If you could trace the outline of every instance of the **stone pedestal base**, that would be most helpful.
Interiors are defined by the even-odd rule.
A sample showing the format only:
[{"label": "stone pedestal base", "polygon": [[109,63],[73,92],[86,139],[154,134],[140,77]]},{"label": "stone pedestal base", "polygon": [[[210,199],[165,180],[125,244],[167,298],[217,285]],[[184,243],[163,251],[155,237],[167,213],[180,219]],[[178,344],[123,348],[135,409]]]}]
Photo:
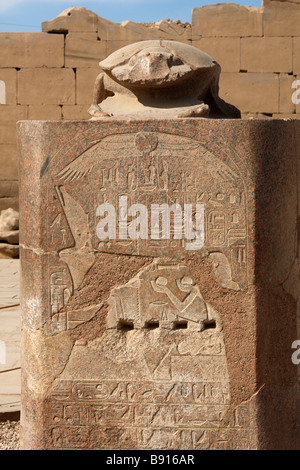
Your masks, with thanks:
[{"label": "stone pedestal base", "polygon": [[300,446],[298,366],[292,363],[292,344],[300,335],[297,315],[299,267],[299,183],[300,121],[254,121],[190,119],[153,121],[106,120],[99,122],[19,122],[18,129],[20,153],[22,294],[23,328],[22,338],[23,364],[22,444],[24,449],[295,449]]}]

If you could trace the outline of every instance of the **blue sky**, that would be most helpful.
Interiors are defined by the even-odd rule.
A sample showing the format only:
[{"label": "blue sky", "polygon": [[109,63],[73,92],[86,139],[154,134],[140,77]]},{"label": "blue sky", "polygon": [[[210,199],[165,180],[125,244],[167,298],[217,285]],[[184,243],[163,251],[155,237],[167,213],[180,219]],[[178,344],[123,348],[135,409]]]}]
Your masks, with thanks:
[{"label": "blue sky", "polygon": [[[72,6],[82,6],[111,21],[118,23],[127,20],[138,22],[151,22],[169,18],[172,20],[180,19],[182,22],[191,21],[191,12],[194,7],[200,7],[203,5],[218,3],[214,0],[207,0],[203,1],[195,0],[77,0],[0,0],[0,31],[4,32],[13,31],[41,31],[41,22],[52,19],[64,10]],[[261,6],[261,0],[239,0],[235,2],[244,5]]]}]

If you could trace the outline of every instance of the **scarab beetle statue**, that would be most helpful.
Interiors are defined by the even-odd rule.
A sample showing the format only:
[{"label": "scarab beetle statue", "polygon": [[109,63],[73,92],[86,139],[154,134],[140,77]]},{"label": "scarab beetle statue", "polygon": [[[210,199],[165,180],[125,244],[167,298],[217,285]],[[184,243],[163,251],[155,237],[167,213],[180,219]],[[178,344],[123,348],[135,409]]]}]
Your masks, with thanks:
[{"label": "scarab beetle statue", "polygon": [[156,118],[173,117],[202,117],[225,118],[240,118],[240,113],[238,109],[222,100],[218,95],[219,85],[220,66],[209,55],[194,47],[180,42],[161,40],[149,40],[135,43],[118,50],[99,63],[103,71],[97,78],[95,83],[93,101],[89,111],[93,119],[99,119],[114,116],[130,115],[131,116]]}]

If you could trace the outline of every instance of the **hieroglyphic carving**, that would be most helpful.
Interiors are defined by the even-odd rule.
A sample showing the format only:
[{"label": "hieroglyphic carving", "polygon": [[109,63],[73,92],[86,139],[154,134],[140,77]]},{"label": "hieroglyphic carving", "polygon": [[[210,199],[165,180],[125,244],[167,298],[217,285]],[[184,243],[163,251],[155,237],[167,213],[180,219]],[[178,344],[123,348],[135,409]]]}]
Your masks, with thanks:
[{"label": "hieroglyphic carving", "polygon": [[[192,139],[162,133],[140,132],[105,137],[63,168],[57,168],[49,182],[48,197],[51,209],[48,213],[48,249],[58,252],[54,264],[65,264],[71,278],[69,293],[80,286],[85,275],[94,262],[94,253],[98,251],[119,252],[131,254],[154,255],[159,248],[161,256],[185,255],[186,239],[175,239],[174,220],[170,217],[170,239],[160,239],[136,240],[120,238],[117,232],[117,239],[100,241],[95,234],[96,219],[95,210],[100,203],[110,203],[118,208],[119,197],[126,196],[128,206],[140,203],[150,208],[152,204],[166,205],[204,204],[205,234],[205,250],[211,253],[216,279],[222,287],[236,290],[247,287],[247,230],[245,206],[245,188],[236,171]],[[168,317],[173,308],[173,320],[179,322],[181,314],[199,304],[200,317],[206,315],[200,293],[184,300],[171,301],[172,291],[158,292],[164,287],[154,279],[151,293],[159,298],[149,303],[153,318],[160,318],[161,325],[170,323]],[[67,304],[66,298],[51,309],[55,331],[77,324],[68,320],[66,314],[59,315],[59,310]],[[125,218],[121,207],[116,219],[120,221],[119,229],[128,230],[132,217]],[[49,291],[57,289],[49,278]],[[188,287],[182,282],[178,292],[182,292]],[[189,288],[192,292],[196,288],[191,280]],[[189,328],[197,323],[188,320]],[[162,236],[162,227],[158,227],[158,233]],[[52,267],[49,276],[54,273]],[[201,320],[198,326],[201,330]]]},{"label": "hieroglyphic carving", "polygon": [[[139,272],[137,276],[122,286],[112,289],[109,301],[111,308],[108,314],[108,327],[100,342],[96,340],[90,344],[75,347],[63,375],[55,384],[51,397],[51,408],[49,416],[53,448],[82,448],[81,437],[85,439],[85,448],[127,448],[131,438],[140,449],[162,448],[167,449],[183,449],[188,445],[190,449],[208,449],[218,437],[218,430],[223,426],[230,431],[227,441],[223,434],[219,446],[235,446],[235,434],[243,433],[247,444],[248,427],[234,418],[228,419],[231,399],[222,324],[219,315],[203,298],[199,288],[194,283],[185,264],[158,259]],[[88,373],[89,379],[74,380],[73,361],[77,362],[78,358],[89,365]],[[113,357],[107,353],[106,343],[115,345]],[[123,331],[122,327],[132,323],[135,329]],[[113,441],[114,429],[118,430],[118,444]],[[206,322],[214,322],[212,329],[205,329]],[[103,359],[100,365],[95,354]],[[132,370],[139,379],[132,379]],[[99,375],[103,378],[96,380],[91,378]],[[188,328],[175,329],[183,324]],[[124,343],[124,335],[128,335]]]},{"label": "hieroglyphic carving", "polygon": [[135,403],[172,404],[191,404],[200,405],[204,404],[208,405],[217,403],[221,405],[227,405],[230,401],[230,388],[228,382],[181,382],[159,381],[120,381],[116,380],[96,381],[91,381],[86,380],[77,382],[67,381],[63,381],[56,386],[53,396],[60,403],[72,401],[80,403],[101,402],[133,404]]},{"label": "hieroglyphic carving", "polygon": [[209,255],[213,262],[213,266],[216,279],[220,286],[229,289],[235,290],[239,290],[240,288],[238,283],[232,280],[232,272],[230,264],[227,258],[223,253],[219,252],[214,252]]},{"label": "hieroglyphic carving", "polygon": [[49,209],[47,213],[48,224],[49,228],[48,247],[51,250],[55,249],[58,245],[62,249],[72,245],[74,242],[71,231],[64,213],[61,203],[61,196],[60,192],[59,187],[52,187],[48,192]]},{"label": "hieroglyphic carving", "polygon": [[68,277],[67,279],[68,274],[66,269],[62,268],[62,269],[51,274],[50,279],[51,295],[50,293],[51,310],[53,315],[57,314],[60,310],[67,302],[71,295],[71,291],[68,285]]},{"label": "hieroglyphic carving", "polygon": [[73,292],[72,277],[67,267],[62,263],[55,267],[54,264],[51,268],[53,272],[49,275],[50,281],[50,308],[51,312],[50,321],[46,322],[46,332],[51,332],[51,333],[63,331],[74,328],[79,325],[93,318],[103,305],[103,303],[82,308],[76,310],[67,308],[67,303]]},{"label": "hieroglyphic carving", "polygon": [[213,309],[206,305],[199,289],[189,275],[187,268],[183,265],[154,263],[141,272],[126,285],[113,289],[109,301],[111,308],[108,313],[108,328],[117,328],[125,324],[132,324],[136,329],[156,324],[164,328],[174,328],[178,325],[182,324],[189,328],[200,331],[204,329],[205,323],[215,319]]},{"label": "hieroglyphic carving", "polygon": [[[93,262],[93,251],[118,252],[150,256],[154,255],[159,247],[162,256],[185,255],[186,240],[174,238],[174,219],[170,218],[170,239],[151,239],[149,226],[149,238],[133,240],[119,236],[121,228],[117,227],[116,239],[99,240],[96,235],[96,227],[98,220],[95,216],[96,208],[103,203],[111,203],[116,209],[116,221],[123,225],[124,214],[119,206],[119,198],[127,196],[128,206],[135,204],[143,204],[150,210],[151,204],[168,205],[178,204],[183,208],[185,204],[204,204],[205,230],[205,249],[211,252],[221,251],[230,265],[232,282],[227,285],[227,289],[238,284],[239,288],[245,288],[247,284],[247,228],[245,206],[245,190],[243,184],[236,171],[192,139],[162,133],[140,132],[105,137],[62,169],[57,169],[53,182],[61,211],[56,211],[49,227],[52,234],[54,229],[59,230],[61,247],[60,256],[69,266],[75,285],[79,285],[86,271],[86,266],[79,266],[77,253],[83,251],[87,252],[88,265]],[[128,216],[127,227],[133,220]],[[73,225],[73,220],[79,223],[80,227]]]},{"label": "hieroglyphic carving", "polygon": [[[239,323],[248,322],[242,307],[251,303],[250,293],[228,293],[225,289],[239,290],[247,287],[247,262],[253,260],[253,238],[248,252],[247,244],[247,222],[251,236],[254,198],[250,195],[248,209],[246,185],[248,178],[245,164],[236,148],[222,143],[222,133],[211,134],[211,124],[201,125],[189,120],[187,124],[168,122],[114,122],[69,124],[65,127],[72,130],[66,153],[49,139],[45,146],[50,151],[44,159],[43,170],[48,169],[40,183],[45,215],[40,222],[34,243],[36,254],[44,259],[37,271],[43,291],[40,301],[44,321],[38,327],[48,335],[64,332],[53,338],[46,338],[46,343],[62,346],[63,360],[55,349],[52,355],[60,361],[58,371],[42,399],[43,417],[42,431],[47,445],[59,448],[143,448],[186,449],[244,447],[249,445],[249,406],[237,407],[236,403],[254,390],[249,379],[240,386],[234,382],[231,394],[231,376],[244,368],[243,354],[235,346],[238,334],[230,338],[229,365],[227,361],[224,336],[230,329],[231,312],[242,313]],[[119,232],[127,233],[132,220],[119,203],[120,198],[126,199],[128,205],[141,204],[149,210],[152,204],[182,207],[186,204],[204,207],[205,246],[187,254],[185,239],[176,239],[175,214],[170,217],[170,239],[123,239]],[[98,206],[105,203],[115,207],[118,225],[117,238],[103,241],[95,235],[99,223]],[[210,282],[214,271],[216,282],[211,283],[213,293],[205,283]]]},{"label": "hieroglyphic carving", "polygon": [[142,449],[160,448],[167,449],[208,449],[214,441],[216,448],[249,448],[250,409],[248,404],[238,405],[225,426],[221,427],[229,408],[229,384],[161,382],[128,382],[106,381],[101,383],[94,381],[82,382],[62,382],[54,393],[51,410],[53,447],[82,447],[78,436],[84,433],[85,446],[93,448],[111,448],[112,442],[95,441],[94,429],[98,429],[96,434],[101,435],[104,429],[116,428],[120,431],[121,443],[120,448],[126,449],[126,441],[130,438]]},{"label": "hieroglyphic carving", "polygon": [[[53,332],[76,324],[64,314],[58,312],[66,305],[68,296],[79,286],[94,261],[96,251],[120,252],[130,254],[153,255],[160,249],[161,256],[185,255],[186,239],[175,239],[174,218],[170,216],[170,239],[153,239],[149,236],[148,240],[124,238],[119,237],[120,230],[127,232],[132,219],[119,208],[119,197],[126,197],[128,206],[140,203],[150,208],[152,204],[165,205],[204,204],[205,248],[212,258],[217,282],[223,287],[238,290],[247,286],[247,231],[244,187],[236,171],[217,158],[197,142],[189,138],[153,132],[141,132],[106,137],[90,148],[63,168],[57,169],[49,183],[48,197],[50,204],[48,215],[48,248],[57,254],[54,264],[65,265],[71,279],[66,295],[58,301],[59,288],[50,277],[54,272],[51,267],[49,278],[49,292],[58,299],[52,301],[51,314],[54,323]],[[172,298],[172,291],[167,287],[164,293],[160,281],[165,282],[166,277],[160,276],[161,280],[152,280],[152,296],[161,295],[149,302],[149,320],[160,319],[161,325],[170,323],[170,311],[173,311],[173,324],[198,304],[199,315],[204,319],[206,315],[200,293],[195,294],[196,287],[191,280],[188,287],[184,280],[176,286],[180,295],[187,287],[191,291],[184,301]],[[116,214],[119,224],[116,240],[98,240],[95,234],[96,219],[95,210],[102,203],[110,203],[118,209]],[[189,319],[188,328],[198,324]],[[162,235],[162,226],[157,228],[160,238]],[[203,325],[200,319],[197,328],[201,329]],[[133,282],[130,289],[136,289]]]},{"label": "hieroglyphic carving", "polygon": [[103,428],[95,425],[94,427],[75,426],[71,428],[62,426],[53,428],[51,435],[54,448],[63,449],[130,449],[128,443],[134,442],[140,450],[166,450],[170,449],[177,450],[209,450],[213,444],[215,450],[251,450],[251,445],[249,442],[249,431],[245,429],[225,429],[221,432],[212,430],[176,429],[171,427],[151,429],[147,428],[120,428],[117,433],[114,433],[115,429],[113,426],[111,428],[107,427],[105,433]]}]

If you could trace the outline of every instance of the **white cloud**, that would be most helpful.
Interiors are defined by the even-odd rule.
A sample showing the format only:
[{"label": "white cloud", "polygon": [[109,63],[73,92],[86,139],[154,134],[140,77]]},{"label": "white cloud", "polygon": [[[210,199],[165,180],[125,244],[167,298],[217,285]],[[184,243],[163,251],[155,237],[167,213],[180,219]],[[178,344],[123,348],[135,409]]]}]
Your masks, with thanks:
[{"label": "white cloud", "polygon": [[0,13],[4,13],[12,9],[21,4],[25,4],[27,0],[8,0],[10,1],[4,0],[0,0]]}]

